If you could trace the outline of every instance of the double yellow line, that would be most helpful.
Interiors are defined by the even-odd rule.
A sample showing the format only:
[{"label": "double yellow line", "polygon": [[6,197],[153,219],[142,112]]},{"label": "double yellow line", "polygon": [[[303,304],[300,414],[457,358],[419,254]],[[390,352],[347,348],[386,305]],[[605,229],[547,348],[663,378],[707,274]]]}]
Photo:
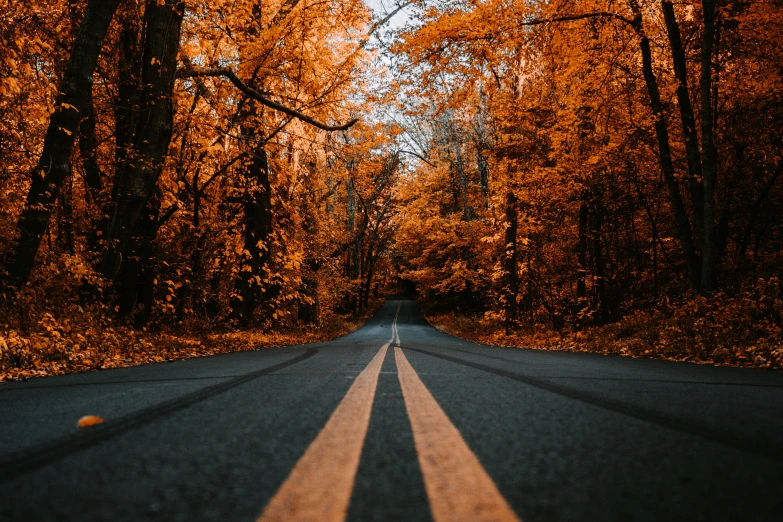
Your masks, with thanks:
[{"label": "double yellow line", "polygon": [[373,405],[380,370],[388,349],[393,343],[396,363],[406,409],[411,423],[415,445],[433,518],[437,522],[520,521],[458,431],[418,376],[401,349],[397,321],[400,308],[399,304],[392,327],[392,339],[385,343],[355,380],[345,396],[262,513],[258,522],[286,521],[341,522],[345,520]]}]

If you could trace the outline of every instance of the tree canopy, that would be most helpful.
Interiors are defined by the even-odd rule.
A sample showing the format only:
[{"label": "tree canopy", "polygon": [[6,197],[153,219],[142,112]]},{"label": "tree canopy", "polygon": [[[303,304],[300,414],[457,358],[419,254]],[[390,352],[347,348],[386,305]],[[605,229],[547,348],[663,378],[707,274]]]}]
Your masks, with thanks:
[{"label": "tree canopy", "polygon": [[[740,325],[769,321],[756,337],[780,335],[783,174],[783,2],[726,0],[425,0],[374,3],[375,11],[361,0],[66,0],[34,1],[2,0],[0,61],[0,281],[4,313],[44,297],[139,327],[204,326],[275,329],[295,325],[319,326],[326,315],[363,313],[380,291],[405,282],[415,286],[430,309],[495,319],[507,334],[521,330],[573,331],[614,323],[638,312],[672,310],[694,300],[752,299],[771,306],[736,319]],[[404,13],[406,23],[387,24]]]}]

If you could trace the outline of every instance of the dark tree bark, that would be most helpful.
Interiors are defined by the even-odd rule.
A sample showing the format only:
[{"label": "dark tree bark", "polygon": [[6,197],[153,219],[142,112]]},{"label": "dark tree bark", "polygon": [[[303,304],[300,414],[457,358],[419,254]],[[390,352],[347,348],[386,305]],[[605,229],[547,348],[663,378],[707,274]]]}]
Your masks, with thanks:
[{"label": "dark tree bark", "polygon": [[90,102],[85,108],[85,113],[79,127],[79,147],[84,173],[84,178],[88,191],[89,197],[97,208],[101,208],[100,199],[104,187],[102,174],[97,161],[97,146],[95,133],[96,125],[95,113],[92,98],[92,92],[90,92]]},{"label": "dark tree bark", "polygon": [[506,196],[506,224],[503,266],[504,278],[505,330],[507,336],[518,328],[517,297],[519,289],[517,266],[517,230],[518,226],[517,197],[510,191]]},{"label": "dark tree bark", "polygon": [[142,90],[142,54],[144,50],[143,42],[140,41],[141,29],[141,21],[139,15],[134,6],[126,4],[119,10],[118,19],[122,27],[119,38],[118,61],[118,78],[117,95],[114,101],[115,127],[115,169],[118,174],[125,164],[129,150],[131,149],[139,110],[140,97]]},{"label": "dark tree bark", "polygon": [[643,74],[648,91],[651,109],[655,118],[655,131],[659,152],[659,161],[668,190],[670,202],[674,215],[681,247],[688,267],[689,279],[693,288],[697,290],[701,288],[701,263],[694,245],[690,222],[681,194],[673,162],[667,125],[657,80],[653,70],[651,44],[644,30],[641,9],[637,0],[631,0],[630,5],[635,17],[630,22],[639,39],[639,43],[642,57]]},{"label": "dark tree bark", "polygon": [[300,300],[298,314],[299,321],[304,324],[318,327],[321,325],[320,318],[320,305],[318,291],[318,281],[317,277],[310,278],[302,277],[302,293],[306,299]]},{"label": "dark tree bark", "polygon": [[[347,250],[346,271],[346,275],[352,282],[359,278],[359,254],[361,247],[361,238],[348,246]],[[348,230],[350,234],[353,234],[356,227],[357,194],[355,193],[353,181],[349,180],[347,187],[347,212]],[[348,297],[347,307],[355,314],[358,308],[358,297],[352,288]]]},{"label": "dark tree bark", "polygon": [[353,119],[343,124],[329,125],[319,121],[297,110],[276,102],[270,99],[250,85],[253,82],[244,82],[230,67],[216,68],[211,69],[207,68],[194,67],[182,69],[178,73],[178,77],[183,78],[216,77],[223,77],[227,79],[244,94],[248,99],[252,99],[268,107],[283,113],[289,116],[326,131],[333,131],[346,130],[358,123],[359,119]]},{"label": "dark tree bark", "polygon": [[99,197],[103,189],[101,175],[93,161],[94,147],[91,143],[94,139],[94,114],[91,120],[82,120],[83,129],[80,144],[85,150],[81,150],[88,185],[100,212],[100,216],[88,240],[88,249],[102,260],[105,249],[105,241],[109,234],[110,216],[114,214],[117,202],[118,180],[132,143],[136,119],[139,113],[139,99],[141,92],[141,64],[143,44],[140,40],[141,26],[143,21],[136,5],[132,2],[122,2],[116,14],[117,22],[121,27],[116,58],[118,76],[117,93],[113,100],[115,149],[112,188],[112,194],[102,202]]},{"label": "dark tree bark", "polygon": [[773,188],[776,181],[783,173],[783,160],[779,161],[773,174],[761,190],[756,198],[751,210],[747,223],[743,231],[739,242],[738,255],[739,258],[744,258],[746,255],[751,236],[755,228],[762,208]]},{"label": "dark tree bark", "polygon": [[696,129],[696,123],[688,85],[686,56],[682,41],[679,27],[671,0],[662,0],[661,4],[672,55],[675,75],[678,85],[676,92],[680,111],[680,116],[690,178],[690,189],[694,215],[694,221],[698,230],[702,231],[704,211],[704,189],[701,154]]},{"label": "dark tree bark", "polygon": [[584,301],[587,297],[586,284],[586,278],[588,271],[587,263],[588,235],[588,225],[589,209],[587,201],[583,200],[580,205],[579,213],[578,232],[577,258],[579,263],[577,283],[577,297],[579,301],[579,309],[584,308]]},{"label": "dark tree bark", "polygon": [[178,321],[184,321],[188,302],[190,302],[191,311],[199,309],[204,301],[204,254],[206,233],[201,230],[201,207],[202,193],[200,187],[200,174],[201,168],[197,167],[194,172],[191,183],[193,200],[192,204],[191,229],[187,232],[191,238],[185,240],[193,244],[190,256],[189,268],[190,274],[187,281],[181,286],[178,296],[177,317]]},{"label": "dark tree bark", "polygon": [[482,151],[478,151],[477,156],[477,168],[479,176],[479,180],[482,192],[485,197],[489,195],[489,164],[487,160]]},{"label": "dark tree bark", "polygon": [[[106,215],[106,199],[103,193],[104,187],[103,175],[97,161],[97,146],[95,134],[96,121],[92,99],[80,124],[79,146],[85,183],[87,187],[87,198],[97,212],[97,218],[87,239],[87,250],[92,254],[97,256],[101,251],[101,239],[106,233],[108,222]],[[93,288],[90,292],[97,290]]]},{"label": "dark tree bark", "polygon": [[[126,254],[154,190],[166,156],[172,135],[173,109],[172,95],[175,78],[180,28],[184,13],[184,4],[177,0],[168,0],[161,2],[149,0],[146,9],[146,37],[142,65],[142,83],[138,118],[136,122],[130,149],[117,177],[114,192],[116,198],[110,222],[107,240],[107,248],[100,266],[102,274],[112,280],[117,281]],[[123,285],[127,289],[133,286]]]},{"label": "dark tree bark", "polygon": [[62,251],[67,251],[70,255],[74,255],[75,251],[73,227],[73,213],[72,190],[60,191],[58,208],[57,247]]},{"label": "dark tree bark", "polygon": [[455,172],[457,176],[460,198],[460,203],[462,207],[463,215],[463,219],[466,221],[471,221],[472,217],[472,210],[468,195],[468,181],[459,141],[455,133],[453,144],[455,152]]},{"label": "dark tree bark", "polygon": [[386,208],[384,208],[378,216],[375,225],[373,232],[370,238],[365,264],[366,268],[362,285],[360,296],[360,314],[368,309],[370,297],[372,289],[372,282],[375,275],[375,268],[388,243],[392,235],[380,235],[380,226],[386,214]]},{"label": "dark tree bark", "polygon": [[147,323],[151,315],[153,300],[153,283],[155,272],[155,259],[157,254],[156,239],[159,228],[160,195],[159,192],[147,202],[142,216],[135,230],[125,254],[125,258],[117,280],[117,300],[115,305],[119,307],[118,314],[123,315],[132,315],[136,324],[141,326]]},{"label": "dark tree bark", "polygon": [[[207,314],[212,320],[220,318],[222,306],[219,299],[221,282],[221,270],[214,268],[209,281],[209,290],[207,293],[205,305],[204,307]],[[219,246],[225,246],[222,242]]]},{"label": "dark tree bark", "polygon": [[377,239],[375,233],[368,241],[367,251],[364,257],[363,265],[364,269],[359,285],[358,313],[361,315],[365,310],[368,304],[369,294],[374,265],[374,258],[375,242]]},{"label": "dark tree bark", "polygon": [[715,41],[716,0],[702,0],[704,24],[701,54],[700,95],[701,103],[701,120],[703,148],[704,199],[703,212],[703,237],[701,279],[701,287],[703,292],[710,293],[716,289],[717,283],[716,265],[718,252],[717,245],[717,230],[715,218],[716,213],[715,204],[715,193],[717,174],[717,152],[715,143],[714,128],[712,65],[712,59]]},{"label": "dark tree bark", "polygon": [[91,100],[91,88],[98,57],[109,25],[119,4],[119,0],[90,0],[75,38],[70,57],[60,87],[54,110],[50,119],[40,159],[32,174],[32,182],[18,224],[18,236],[6,264],[12,283],[19,288],[28,281],[43,236],[49,226],[51,215],[64,182],[71,173],[70,157],[80,122]]},{"label": "dark tree bark", "polygon": [[602,231],[604,219],[604,211],[599,200],[592,203],[592,225],[591,229],[592,251],[593,260],[595,267],[595,282],[598,307],[598,313],[595,318],[596,324],[602,325],[608,322],[611,305],[607,291],[606,276],[606,267],[603,250]]},{"label": "dark tree bark", "polygon": [[231,316],[242,328],[251,327],[253,314],[257,306],[257,298],[262,289],[268,294],[268,268],[271,258],[271,240],[274,230],[268,158],[264,143],[260,143],[257,147],[245,175],[249,185],[243,204],[244,210],[244,252],[231,301]]}]

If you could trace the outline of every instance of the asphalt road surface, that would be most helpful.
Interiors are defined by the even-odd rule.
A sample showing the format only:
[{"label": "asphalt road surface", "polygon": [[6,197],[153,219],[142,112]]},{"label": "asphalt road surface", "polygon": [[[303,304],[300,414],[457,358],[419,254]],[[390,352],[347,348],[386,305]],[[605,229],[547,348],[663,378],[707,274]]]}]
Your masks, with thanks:
[{"label": "asphalt road surface", "polygon": [[[548,352],[480,346],[442,334],[426,324],[415,302],[390,300],[363,329],[331,342],[224,355],[0,385],[0,521],[94,520],[229,521],[313,520],[388,521],[666,521],[783,521],[783,374],[576,353]],[[78,418],[89,414],[103,416],[105,424],[77,429]]]}]

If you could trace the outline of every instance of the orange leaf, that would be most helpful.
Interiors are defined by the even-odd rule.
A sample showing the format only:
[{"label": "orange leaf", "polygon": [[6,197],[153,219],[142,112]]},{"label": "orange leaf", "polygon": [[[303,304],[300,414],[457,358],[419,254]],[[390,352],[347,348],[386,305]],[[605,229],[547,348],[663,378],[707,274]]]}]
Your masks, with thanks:
[{"label": "orange leaf", "polygon": [[78,427],[82,428],[104,423],[104,419],[98,416],[90,415],[81,417],[78,422]]}]

